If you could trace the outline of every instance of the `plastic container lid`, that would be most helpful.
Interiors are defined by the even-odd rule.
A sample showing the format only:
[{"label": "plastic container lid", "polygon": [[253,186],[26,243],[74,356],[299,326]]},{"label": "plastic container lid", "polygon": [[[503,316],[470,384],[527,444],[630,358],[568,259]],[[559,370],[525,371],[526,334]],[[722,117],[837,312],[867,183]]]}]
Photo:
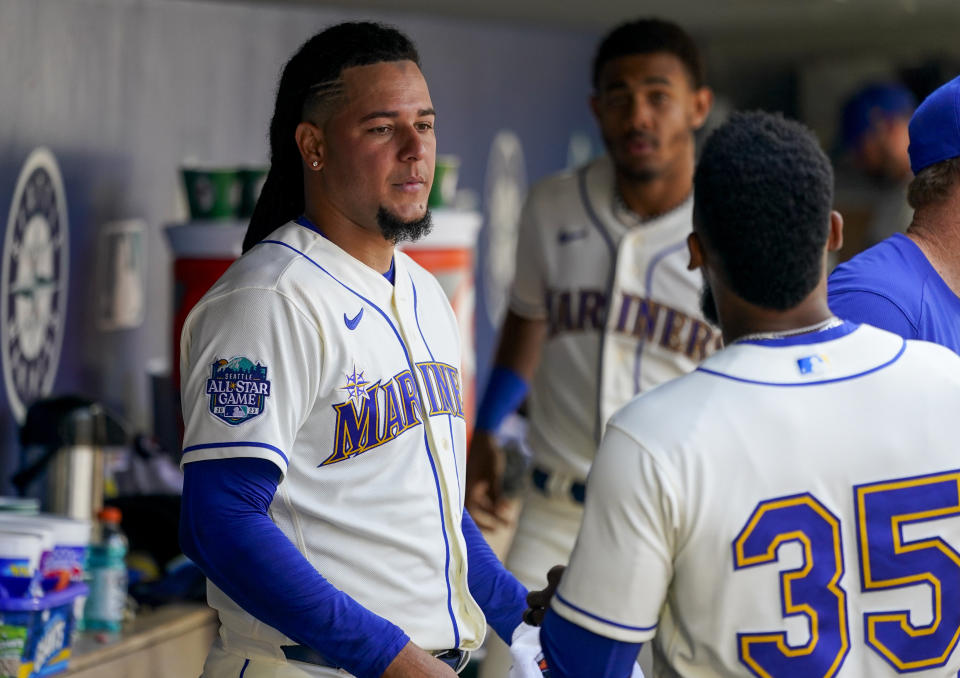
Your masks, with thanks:
[{"label": "plastic container lid", "polygon": [[87,546],[90,542],[92,525],[91,521],[50,514],[40,514],[31,516],[0,512],[0,530],[3,526],[10,525],[37,526],[51,531],[53,535],[53,544],[57,546]]},{"label": "plastic container lid", "polygon": [[36,517],[29,516],[9,515],[4,514],[0,516],[0,532],[7,532],[28,533],[40,535],[42,543],[42,552],[51,551],[56,543],[54,529],[52,525],[37,521]]}]

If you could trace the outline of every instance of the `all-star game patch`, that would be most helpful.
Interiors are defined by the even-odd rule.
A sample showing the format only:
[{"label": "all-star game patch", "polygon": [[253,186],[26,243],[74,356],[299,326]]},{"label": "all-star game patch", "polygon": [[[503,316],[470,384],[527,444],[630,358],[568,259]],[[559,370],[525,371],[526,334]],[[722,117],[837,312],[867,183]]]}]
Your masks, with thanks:
[{"label": "all-star game patch", "polygon": [[209,407],[212,414],[226,423],[232,425],[239,425],[259,415],[264,411],[266,398],[270,396],[270,383],[267,379],[267,367],[241,356],[229,359],[219,359],[212,364],[212,374],[206,384],[206,392],[210,396]]}]

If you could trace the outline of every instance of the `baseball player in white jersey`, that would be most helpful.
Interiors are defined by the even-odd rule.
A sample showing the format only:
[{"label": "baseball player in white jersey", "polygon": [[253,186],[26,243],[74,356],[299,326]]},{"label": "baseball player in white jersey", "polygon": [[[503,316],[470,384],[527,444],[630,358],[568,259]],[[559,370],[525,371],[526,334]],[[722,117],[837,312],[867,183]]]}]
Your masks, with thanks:
[{"label": "baseball player in white jersey", "polygon": [[653,638],[656,676],[712,677],[725,676],[874,678],[901,674],[954,677],[960,668],[960,462],[946,424],[960,408],[960,359],[942,346],[909,340],[873,327],[842,322],[830,313],[826,298],[826,253],[842,244],[842,220],[831,211],[833,178],[829,163],[808,129],[780,117],[756,113],[735,115],[708,140],[696,173],[695,231],[690,240],[691,267],[701,267],[706,285],[704,311],[718,314],[727,347],[689,374],[634,399],[612,417],[589,477],[584,523],[569,565],[544,620],[541,638],[552,678],[623,676],[640,644]]},{"label": "baseball player in white jersey", "polygon": [[[699,310],[700,277],[687,270],[685,240],[691,229],[694,131],[702,125],[710,109],[712,94],[703,84],[703,68],[694,42],[677,25],[647,18],[617,27],[602,40],[595,57],[593,108],[609,153],[575,171],[548,178],[530,192],[521,218],[516,271],[509,309],[468,457],[467,504],[481,525],[493,525],[502,509],[499,490],[503,461],[493,435],[503,418],[529,394],[528,441],[535,457],[532,478],[506,565],[527,587],[540,588],[547,567],[567,561],[581,520],[585,481],[607,418],[633,395],[690,371],[720,345],[719,332],[704,321]],[[502,678],[510,666],[504,646],[493,640],[482,670],[483,678]]]},{"label": "baseball player in white jersey", "polygon": [[487,621],[508,640],[521,617],[525,590],[502,568],[463,509],[466,445],[457,322],[441,287],[431,275],[393,247],[398,240],[417,238],[430,226],[426,204],[435,160],[434,112],[413,44],[396,30],[367,22],[335,26],[309,40],[284,68],[271,134],[273,163],[245,243],[247,250],[191,311],[182,334],[185,490],[181,537],[185,552],[208,574],[208,602],[219,611],[221,630],[203,671],[206,678],[334,676],[453,676],[483,640]]}]

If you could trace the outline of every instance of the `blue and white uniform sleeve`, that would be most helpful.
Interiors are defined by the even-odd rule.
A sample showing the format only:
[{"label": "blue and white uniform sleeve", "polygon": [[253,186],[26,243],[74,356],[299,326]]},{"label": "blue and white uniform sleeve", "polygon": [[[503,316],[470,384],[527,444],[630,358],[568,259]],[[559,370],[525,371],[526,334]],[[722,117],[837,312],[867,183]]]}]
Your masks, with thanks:
[{"label": "blue and white uniform sleeve", "polygon": [[183,464],[206,459],[253,457],[270,460],[285,473],[296,435],[312,407],[319,386],[324,354],[317,323],[311,322],[295,304],[275,290],[249,287],[232,291],[203,300],[191,313],[186,321],[181,341],[181,392],[185,426]]},{"label": "blue and white uniform sleeve", "polygon": [[641,643],[655,636],[659,616],[673,575],[673,558],[681,529],[677,498],[669,480],[652,455],[633,437],[617,426],[615,418],[608,426],[588,478],[584,518],[576,545],[551,607],[560,617],[598,635],[627,643]]},{"label": "blue and white uniform sleeve", "polygon": [[513,632],[521,622],[526,606],[527,590],[502,564],[493,552],[468,512],[464,511],[462,521],[462,531],[467,546],[468,562],[468,585],[471,595],[483,611],[489,626],[509,645],[512,640]]},{"label": "blue and white uniform sleeve", "polygon": [[361,678],[374,678],[380,675],[410,639],[403,631],[387,620],[371,612],[331,584],[315,569],[266,514],[277,488],[281,473],[271,461],[256,458],[207,460],[186,464],[180,528],[181,547],[212,582],[249,613],[299,643],[317,651],[331,663]]}]

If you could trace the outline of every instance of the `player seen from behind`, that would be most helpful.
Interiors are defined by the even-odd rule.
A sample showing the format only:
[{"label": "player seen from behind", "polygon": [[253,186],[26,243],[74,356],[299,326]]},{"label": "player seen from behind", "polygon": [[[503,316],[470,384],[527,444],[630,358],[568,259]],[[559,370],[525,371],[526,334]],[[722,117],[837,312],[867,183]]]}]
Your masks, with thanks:
[{"label": "player seen from behind", "polygon": [[960,358],[943,347],[837,319],[826,306],[826,253],[841,246],[842,221],[831,209],[833,180],[830,164],[808,129],[775,115],[736,114],[707,141],[695,177],[694,233],[689,237],[690,265],[704,272],[704,311],[719,321],[726,346],[692,373],[634,399],[612,417],[589,478],[584,522],[570,562],[544,620],[540,639],[554,678],[626,676],[641,643],[653,641],[656,676],[711,677],[745,676],[875,678],[905,673],[926,678],[955,676],[960,668],[960,554],[960,467],[950,423],[960,409]]}]

